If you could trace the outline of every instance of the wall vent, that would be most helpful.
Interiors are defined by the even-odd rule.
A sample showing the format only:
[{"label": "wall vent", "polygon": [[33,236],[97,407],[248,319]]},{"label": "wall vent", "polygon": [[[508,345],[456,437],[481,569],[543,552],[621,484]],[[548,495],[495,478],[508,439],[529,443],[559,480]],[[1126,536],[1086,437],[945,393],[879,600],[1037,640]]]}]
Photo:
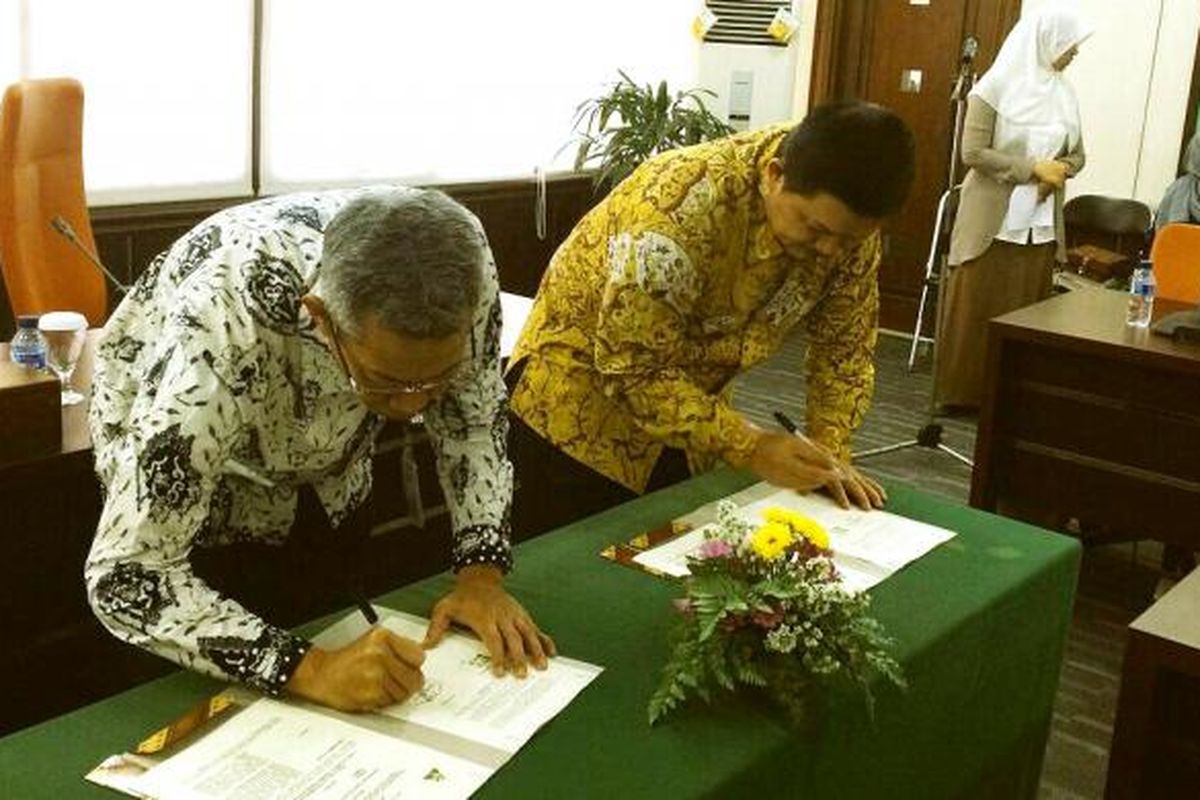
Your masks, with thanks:
[{"label": "wall vent", "polygon": [[783,47],[787,45],[774,39],[768,32],[768,27],[779,9],[791,10],[791,0],[707,0],[706,5],[718,18],[716,24],[704,35],[704,41],[710,43],[724,43],[760,46]]}]

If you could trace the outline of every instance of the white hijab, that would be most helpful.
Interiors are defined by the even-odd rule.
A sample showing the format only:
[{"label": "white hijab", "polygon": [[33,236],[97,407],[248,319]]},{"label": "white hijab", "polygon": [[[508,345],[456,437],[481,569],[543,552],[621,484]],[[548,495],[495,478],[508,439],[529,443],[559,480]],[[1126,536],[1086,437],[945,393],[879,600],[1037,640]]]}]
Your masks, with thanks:
[{"label": "white hijab", "polygon": [[995,148],[1038,158],[1051,158],[1057,155],[1065,139],[1068,149],[1074,149],[1080,138],[1080,123],[1077,99],[1072,87],[1052,65],[1057,59],[1089,37],[1093,31],[1074,12],[1064,8],[1048,8],[1020,19],[1006,38],[992,66],[976,84],[970,93],[982,99],[997,112],[997,127],[993,142]]}]

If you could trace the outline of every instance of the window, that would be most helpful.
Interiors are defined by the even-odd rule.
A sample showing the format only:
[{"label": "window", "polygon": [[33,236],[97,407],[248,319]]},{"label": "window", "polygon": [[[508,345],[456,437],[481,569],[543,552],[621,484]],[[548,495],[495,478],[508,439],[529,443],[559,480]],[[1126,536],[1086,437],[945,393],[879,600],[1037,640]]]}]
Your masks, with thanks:
[{"label": "window", "polygon": [[573,148],[558,152],[569,139],[575,109],[581,101],[600,92],[623,69],[641,83],[666,79],[674,89],[690,87],[696,79],[697,46],[688,29],[696,6],[691,0],[611,0],[599,5],[546,0],[500,3],[395,3],[376,0],[343,0],[336,4],[314,0],[265,0],[262,100],[263,112],[263,192],[273,193],[306,186],[364,182],[375,179],[422,183],[530,176],[535,166],[570,168]]},{"label": "window", "polygon": [[10,3],[19,6],[25,22],[24,78],[72,76],[83,82],[85,93],[84,163],[90,203],[105,204],[250,194],[251,55],[253,51],[253,0],[206,0],[202,2],[156,0],[27,0]]},{"label": "window", "polygon": [[22,4],[16,0],[0,0],[0,84],[7,86],[19,77],[21,69],[21,59],[20,48],[22,24]]},{"label": "window", "polygon": [[[90,202],[95,205],[251,195],[255,167],[263,195],[307,187],[359,184],[374,180],[427,183],[531,176],[535,167],[569,169],[574,148],[566,148],[577,104],[600,93],[621,68],[639,82],[667,81],[675,90],[697,83],[698,45],[689,32],[695,0],[609,0],[601,5],[545,0],[452,3],[361,0],[0,0],[0,81],[67,75],[80,79],[85,91],[84,166]],[[261,10],[261,78],[254,86],[255,9]],[[255,91],[258,95],[259,163],[252,165]]]}]

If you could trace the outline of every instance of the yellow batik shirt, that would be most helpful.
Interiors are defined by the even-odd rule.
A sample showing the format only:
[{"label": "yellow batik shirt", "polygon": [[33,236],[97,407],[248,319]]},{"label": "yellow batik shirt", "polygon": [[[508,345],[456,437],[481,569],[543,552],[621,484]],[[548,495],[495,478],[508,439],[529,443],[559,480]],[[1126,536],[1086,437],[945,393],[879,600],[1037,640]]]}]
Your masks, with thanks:
[{"label": "yellow batik shirt", "polygon": [[865,415],[872,391],[878,296],[879,235],[874,234],[838,258],[796,258],[785,253],[767,225],[761,191],[763,172],[789,128],[774,127],[666,153],[648,160],[582,219],[554,255],[510,363],[526,365],[511,398],[511,409],[530,427],[570,456],[634,491],[643,491],[664,445],[685,450],[694,472],[712,467],[718,459],[744,466],[758,437],[731,404],[730,379],[771,355],[794,326],[803,322],[807,333],[807,433],[846,459],[849,436]]}]

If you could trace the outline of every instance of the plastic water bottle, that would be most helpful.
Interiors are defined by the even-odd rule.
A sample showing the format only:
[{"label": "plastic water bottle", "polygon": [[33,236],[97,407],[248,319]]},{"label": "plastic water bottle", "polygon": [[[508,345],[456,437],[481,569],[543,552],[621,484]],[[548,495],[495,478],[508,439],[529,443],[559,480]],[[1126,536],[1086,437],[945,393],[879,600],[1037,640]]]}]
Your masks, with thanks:
[{"label": "plastic water bottle", "polygon": [[31,369],[45,369],[47,362],[47,342],[38,327],[39,317],[31,315],[18,317],[18,330],[10,345],[10,358],[16,363]]},{"label": "plastic water bottle", "polygon": [[1127,315],[1127,325],[1142,328],[1148,327],[1151,320],[1156,289],[1156,283],[1150,261],[1142,261],[1132,274],[1130,280],[1129,299]]}]

